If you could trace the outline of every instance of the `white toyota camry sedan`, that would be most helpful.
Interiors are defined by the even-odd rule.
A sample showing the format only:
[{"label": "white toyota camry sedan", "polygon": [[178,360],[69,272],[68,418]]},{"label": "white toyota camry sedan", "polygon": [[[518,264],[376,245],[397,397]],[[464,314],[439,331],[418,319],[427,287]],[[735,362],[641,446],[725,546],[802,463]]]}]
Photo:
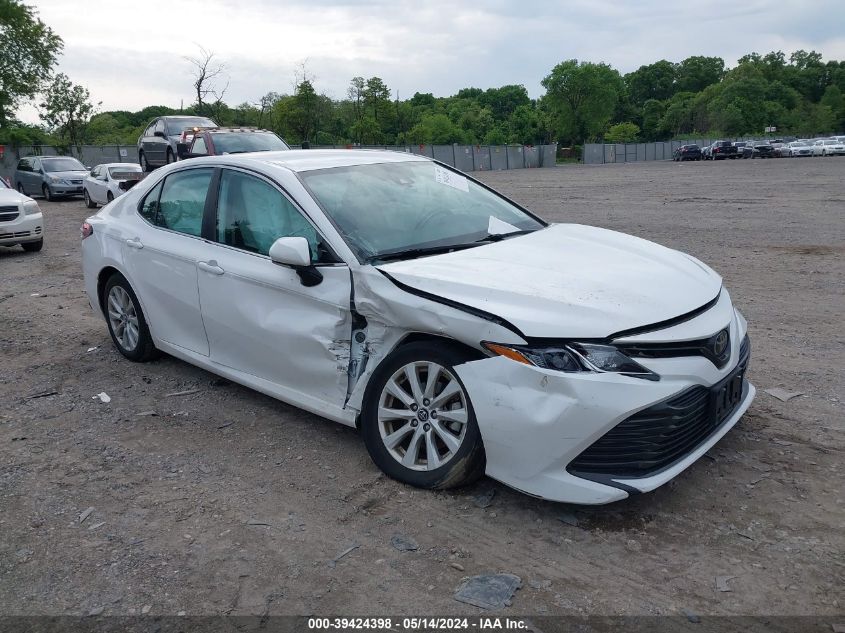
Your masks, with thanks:
[{"label": "white toyota camry sedan", "polygon": [[382,151],[306,150],[199,158],[161,168],[82,224],[84,281],[93,308],[104,316],[115,345],[131,361],[146,361],[163,352],[342,424],[359,427],[372,460],[391,477],[427,489],[467,484],[484,473],[516,489],[551,500],[588,504],[608,503],[661,486],[693,463],[734,426],[752,402],[756,390],[745,378],[750,353],[746,321],[734,307],[719,275],[696,258],[639,238],[585,225],[548,223],[474,179],[425,157]]}]

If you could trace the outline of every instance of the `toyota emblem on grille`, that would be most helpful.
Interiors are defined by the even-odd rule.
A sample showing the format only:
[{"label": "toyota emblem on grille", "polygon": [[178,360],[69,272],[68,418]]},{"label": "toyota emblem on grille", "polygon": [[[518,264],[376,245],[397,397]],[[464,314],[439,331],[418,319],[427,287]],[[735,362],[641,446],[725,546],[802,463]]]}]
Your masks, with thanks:
[{"label": "toyota emblem on grille", "polygon": [[721,358],[725,353],[728,346],[729,338],[727,330],[723,330],[714,337],[712,345],[712,352],[716,358]]}]

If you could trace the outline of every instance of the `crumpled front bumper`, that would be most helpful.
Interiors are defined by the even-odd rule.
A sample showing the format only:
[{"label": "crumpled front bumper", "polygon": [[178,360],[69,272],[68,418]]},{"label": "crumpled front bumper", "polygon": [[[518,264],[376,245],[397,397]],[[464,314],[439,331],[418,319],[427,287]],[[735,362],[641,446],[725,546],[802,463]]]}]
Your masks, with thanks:
[{"label": "crumpled front bumper", "polygon": [[623,499],[636,492],[648,492],[669,481],[697,460],[735,425],[748,408],[757,391],[746,380],[740,401],[733,410],[706,438],[664,469],[640,478],[607,476],[598,481],[573,474],[567,469],[570,463],[597,440],[633,414],[670,398],[696,385],[710,387],[730,375],[740,362],[740,343],[747,333],[744,319],[737,314],[729,324],[732,350],[730,361],[720,370],[704,357],[636,359],[642,364],[661,375],[660,381],[650,381],[609,373],[560,373],[522,364],[500,356],[469,362],[455,368],[470,395],[486,451],[488,475],[520,491],[550,500],[583,504],[603,504]]}]

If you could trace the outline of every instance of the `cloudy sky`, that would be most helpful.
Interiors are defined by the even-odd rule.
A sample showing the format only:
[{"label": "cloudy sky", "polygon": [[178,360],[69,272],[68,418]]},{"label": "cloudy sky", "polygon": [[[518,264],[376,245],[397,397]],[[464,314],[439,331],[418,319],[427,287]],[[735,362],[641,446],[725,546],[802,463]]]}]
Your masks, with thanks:
[{"label": "cloudy sky", "polygon": [[[304,62],[318,89],[335,98],[344,96],[351,76],[379,76],[403,99],[418,91],[445,97],[468,85],[482,88],[523,83],[533,98],[543,93],[540,81],[559,60],[572,59],[607,62],[624,73],[659,59],[678,61],[691,55],[720,55],[729,66],[748,51],[815,49],[827,59],[845,59],[845,0],[546,0],[429,0],[146,0],[142,2],[84,2],[77,0],[27,0],[66,42],[59,69],[87,88],[103,110],[136,110],[150,104],[185,105],[192,103],[190,67],[184,56],[196,55],[200,44],[226,64],[229,87],[225,100],[232,105],[255,100],[269,91],[290,92],[296,68]],[[38,118],[31,106],[20,113],[27,121]]]}]

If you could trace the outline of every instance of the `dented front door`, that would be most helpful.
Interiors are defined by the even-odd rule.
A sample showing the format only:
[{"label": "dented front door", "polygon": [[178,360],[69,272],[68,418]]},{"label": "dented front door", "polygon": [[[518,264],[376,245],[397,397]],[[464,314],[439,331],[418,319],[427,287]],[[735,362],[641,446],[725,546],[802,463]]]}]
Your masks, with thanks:
[{"label": "dented front door", "polygon": [[208,244],[207,259],[198,272],[202,315],[208,337],[211,361],[273,383],[284,397],[301,405],[312,400],[337,407],[343,407],[348,385],[349,346],[351,331],[350,298],[350,272],[346,265],[319,266],[324,280],[317,286],[305,287],[294,270],[272,263],[269,258],[219,244]]}]

